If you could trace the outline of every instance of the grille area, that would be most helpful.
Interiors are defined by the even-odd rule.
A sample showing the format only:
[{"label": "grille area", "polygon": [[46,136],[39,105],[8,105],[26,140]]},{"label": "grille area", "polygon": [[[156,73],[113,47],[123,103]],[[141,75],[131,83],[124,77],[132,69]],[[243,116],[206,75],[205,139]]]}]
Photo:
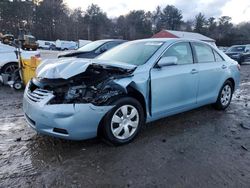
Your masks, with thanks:
[{"label": "grille area", "polygon": [[31,101],[36,102],[40,102],[44,100],[49,98],[50,100],[53,96],[53,95],[51,91],[49,91],[37,88],[38,89],[36,89],[32,91],[29,89],[28,88],[27,95],[27,96]]}]

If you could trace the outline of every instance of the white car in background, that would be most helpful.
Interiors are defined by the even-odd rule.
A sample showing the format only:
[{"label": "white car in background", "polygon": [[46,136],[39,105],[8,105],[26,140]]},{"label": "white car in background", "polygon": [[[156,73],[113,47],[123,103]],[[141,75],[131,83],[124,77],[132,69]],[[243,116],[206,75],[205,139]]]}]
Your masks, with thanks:
[{"label": "white car in background", "polygon": [[41,40],[37,40],[37,42],[39,46],[40,49],[52,50],[57,47],[56,46],[56,45],[54,41],[47,41]]},{"label": "white car in background", "polygon": [[[0,73],[4,73],[7,74],[11,72],[12,72],[18,68],[18,59],[16,53],[16,48],[11,46],[0,43]],[[21,55],[23,59],[29,59],[33,56],[38,57],[40,57],[40,52],[38,51],[27,51],[21,50]]]},{"label": "white car in background", "polygon": [[78,44],[76,42],[72,41],[56,40],[55,44],[57,49],[60,50],[64,51],[67,50],[76,50],[78,48]]}]

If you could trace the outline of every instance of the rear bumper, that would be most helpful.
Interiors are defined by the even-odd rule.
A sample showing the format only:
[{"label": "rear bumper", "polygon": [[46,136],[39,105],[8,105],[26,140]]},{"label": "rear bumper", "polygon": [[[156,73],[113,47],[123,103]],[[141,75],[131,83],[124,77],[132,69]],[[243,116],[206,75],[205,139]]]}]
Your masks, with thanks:
[{"label": "rear bumper", "polygon": [[26,120],[30,127],[34,129],[39,133],[60,138],[72,140],[83,140],[93,138],[97,136],[97,132],[98,126],[100,122],[103,117],[113,106],[95,106],[91,104],[68,104],[48,105],[31,101],[27,96],[25,91],[23,102],[23,109],[25,114]]}]

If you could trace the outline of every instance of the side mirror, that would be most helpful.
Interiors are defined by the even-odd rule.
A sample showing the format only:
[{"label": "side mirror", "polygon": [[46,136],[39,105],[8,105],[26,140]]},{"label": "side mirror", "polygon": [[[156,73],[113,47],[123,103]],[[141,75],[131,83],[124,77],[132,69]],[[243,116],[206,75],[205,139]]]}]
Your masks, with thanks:
[{"label": "side mirror", "polygon": [[174,56],[171,56],[167,57],[162,57],[157,64],[159,68],[160,67],[169,66],[173,65],[177,65],[178,59]]}]

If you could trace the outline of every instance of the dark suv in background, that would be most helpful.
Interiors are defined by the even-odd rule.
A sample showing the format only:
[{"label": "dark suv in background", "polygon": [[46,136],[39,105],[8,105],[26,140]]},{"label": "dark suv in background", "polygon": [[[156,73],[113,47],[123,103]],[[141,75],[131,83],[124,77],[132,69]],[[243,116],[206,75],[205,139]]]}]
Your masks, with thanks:
[{"label": "dark suv in background", "polygon": [[238,62],[240,64],[242,64],[244,62],[250,62],[250,45],[235,45],[231,47],[225,52],[230,58],[231,58]]},{"label": "dark suv in background", "polygon": [[104,40],[98,40],[90,43],[78,49],[79,50],[63,53],[58,55],[58,58],[74,57],[79,58],[94,58],[103,53],[127,41],[118,39],[108,39]]}]

